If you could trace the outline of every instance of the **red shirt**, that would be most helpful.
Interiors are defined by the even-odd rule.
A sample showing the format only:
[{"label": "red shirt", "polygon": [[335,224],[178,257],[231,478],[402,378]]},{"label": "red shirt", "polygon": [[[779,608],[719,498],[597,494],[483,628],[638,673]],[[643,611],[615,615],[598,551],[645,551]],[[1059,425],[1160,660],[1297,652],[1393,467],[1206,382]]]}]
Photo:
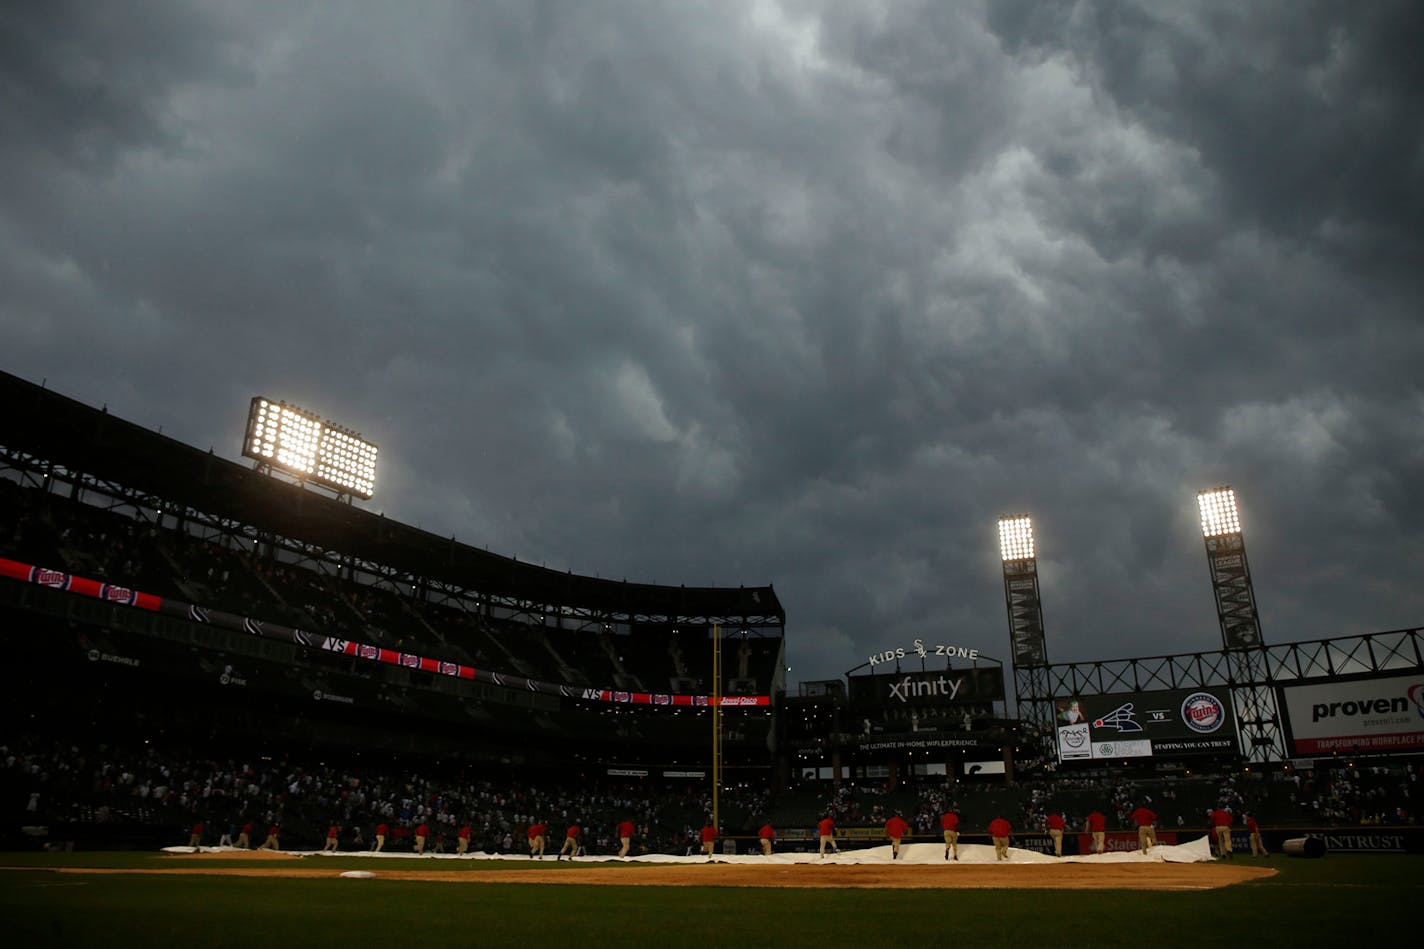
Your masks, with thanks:
[{"label": "red shirt", "polygon": [[630,838],[634,835],[635,826],[633,822],[629,821],[624,821],[618,824],[617,833],[620,838]]},{"label": "red shirt", "polygon": [[194,825],[192,829],[191,833],[197,835],[201,835],[204,830],[204,825],[200,822]]},{"label": "red shirt", "polygon": [[1209,818],[1213,826],[1218,827],[1228,827],[1233,823],[1231,814],[1220,808],[1214,810],[1210,813]]},{"label": "red shirt", "polygon": [[248,822],[243,825],[240,833],[249,835],[253,832],[254,826],[252,822]]},{"label": "red shirt", "polygon": [[897,815],[891,817],[887,822],[885,826],[887,836],[893,839],[901,839],[909,829],[908,823],[901,816]]},{"label": "red shirt", "polygon": [[541,823],[530,825],[528,832],[528,836],[531,840],[537,837],[545,836],[546,829],[546,825]]},{"label": "red shirt", "polygon": [[1064,830],[1066,823],[1062,815],[1057,813],[1050,813],[1047,817],[1047,827],[1051,830]]},{"label": "red shirt", "polygon": [[1138,827],[1140,827],[1156,824],[1157,816],[1154,812],[1144,806],[1136,809],[1131,816]]},{"label": "red shirt", "polygon": [[472,833],[472,829],[468,824],[460,828],[457,836],[461,839],[466,840],[470,839]]},{"label": "red shirt", "polygon": [[384,823],[376,825],[375,835],[385,837],[388,833],[388,825]]},{"label": "red shirt", "polygon": [[578,825],[571,825],[566,832],[566,837],[572,839],[577,838],[580,833],[580,829]]},{"label": "red shirt", "polygon": [[992,837],[1008,837],[1012,829],[1010,822],[1003,818],[996,818],[989,823],[989,832]]},{"label": "red shirt", "polygon": [[268,835],[275,837],[280,834],[280,827],[274,824],[268,828]]},{"label": "red shirt", "polygon": [[1106,823],[1106,819],[1104,815],[1095,811],[1090,814],[1087,819],[1087,824],[1090,830],[1094,832],[1101,832],[1105,831]]},{"label": "red shirt", "polygon": [[773,827],[769,823],[764,825],[759,829],[758,834],[761,839],[771,840],[775,838],[775,832]]},{"label": "red shirt", "polygon": [[716,828],[710,825],[703,827],[700,833],[701,842],[705,843],[715,841],[717,834]]},{"label": "red shirt", "polygon": [[1245,821],[1247,829],[1251,833],[1259,833],[1259,826],[1254,817],[1248,816]]},{"label": "red shirt", "polygon": [[328,839],[339,838],[339,827],[336,825],[332,825],[329,829],[327,835]]},{"label": "red shirt", "polygon": [[959,823],[959,816],[955,813],[951,812],[943,814],[940,820],[942,829],[948,831],[956,831]]},{"label": "red shirt", "polygon": [[827,817],[818,822],[818,832],[820,836],[834,836],[835,825],[832,818]]},{"label": "red shirt", "polygon": [[418,837],[429,837],[429,826],[423,823],[415,828],[415,835]]}]

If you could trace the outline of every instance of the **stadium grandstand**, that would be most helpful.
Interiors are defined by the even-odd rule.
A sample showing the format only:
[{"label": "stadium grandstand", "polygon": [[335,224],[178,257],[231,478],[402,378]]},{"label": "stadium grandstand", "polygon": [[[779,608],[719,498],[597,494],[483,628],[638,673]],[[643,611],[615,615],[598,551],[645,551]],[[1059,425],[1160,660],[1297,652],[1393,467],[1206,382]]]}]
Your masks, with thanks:
[{"label": "stadium grandstand", "polygon": [[[954,644],[907,643],[834,680],[787,686],[785,610],[772,586],[724,588],[646,584],[561,573],[389,520],[335,495],[187,445],[3,372],[0,379],[0,621],[11,672],[0,752],[0,830],[7,846],[153,847],[183,842],[200,822],[207,843],[280,824],[285,846],[316,850],[330,825],[340,824],[345,849],[369,848],[378,824],[391,826],[391,848],[408,847],[413,826],[429,823],[436,848],[450,849],[460,826],[472,825],[473,847],[492,853],[523,853],[529,824],[583,825],[586,854],[615,853],[619,821],[634,820],[640,851],[681,854],[698,849],[697,830],[712,819],[729,845],[747,847],[768,820],[788,847],[811,846],[817,820],[830,815],[850,839],[881,840],[888,815],[902,813],[918,834],[937,835],[941,813],[954,808],[977,833],[996,814],[1036,833],[1058,812],[1076,829],[1097,809],[1127,841],[1132,811],[1150,805],[1167,834],[1201,832],[1209,810],[1251,811],[1270,827],[1416,825],[1424,766],[1417,748],[1288,725],[1293,707],[1344,706],[1333,689],[1341,682],[1407,688],[1423,670],[1417,629],[1275,648],[1251,640],[1250,615],[1221,613],[1233,637],[1219,653],[1053,666],[1046,661],[1031,555],[1005,555],[1012,667]],[[1152,747],[1103,742],[1099,729],[1135,706],[1180,708],[1183,723]],[[1236,576],[1212,560],[1227,606],[1241,602],[1244,553]],[[1078,724],[1079,702],[1095,721]]]}]

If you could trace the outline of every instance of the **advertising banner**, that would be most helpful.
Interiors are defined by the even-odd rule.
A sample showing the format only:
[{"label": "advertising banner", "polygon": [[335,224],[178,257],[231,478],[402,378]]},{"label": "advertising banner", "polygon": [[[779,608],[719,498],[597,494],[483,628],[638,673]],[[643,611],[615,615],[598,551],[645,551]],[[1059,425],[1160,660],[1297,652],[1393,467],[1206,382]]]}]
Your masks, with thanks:
[{"label": "advertising banner", "polygon": [[936,707],[968,703],[985,703],[1005,699],[1003,667],[995,666],[982,668],[905,673],[852,676],[848,679],[848,696],[851,704],[860,707],[889,708]]},{"label": "advertising banner", "polygon": [[1181,755],[1233,753],[1239,750],[1229,692],[1226,688],[1164,690],[1148,692],[1068,696],[1055,701],[1059,760],[1065,761],[1139,757],[1170,757]]},{"label": "advertising banner", "polygon": [[1285,711],[1293,756],[1305,756],[1343,752],[1418,752],[1424,749],[1424,673],[1281,687],[1281,706]]}]

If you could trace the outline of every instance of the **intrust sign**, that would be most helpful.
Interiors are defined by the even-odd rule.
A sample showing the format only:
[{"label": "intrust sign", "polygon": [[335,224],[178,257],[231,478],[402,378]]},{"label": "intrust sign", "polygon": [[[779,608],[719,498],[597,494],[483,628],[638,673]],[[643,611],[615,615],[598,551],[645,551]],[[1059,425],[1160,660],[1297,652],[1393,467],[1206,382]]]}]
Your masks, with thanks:
[{"label": "intrust sign", "polygon": [[1285,687],[1281,691],[1296,755],[1355,751],[1416,751],[1424,749],[1424,675],[1411,675]]}]

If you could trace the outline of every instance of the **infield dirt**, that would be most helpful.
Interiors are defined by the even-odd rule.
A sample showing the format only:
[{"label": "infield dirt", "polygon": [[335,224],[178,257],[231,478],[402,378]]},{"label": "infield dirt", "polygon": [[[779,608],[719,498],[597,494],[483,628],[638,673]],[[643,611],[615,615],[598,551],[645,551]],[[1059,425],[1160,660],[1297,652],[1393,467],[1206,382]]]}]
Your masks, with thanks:
[{"label": "infield dirt", "polygon": [[[1104,889],[1182,891],[1207,890],[1274,876],[1274,869],[1217,863],[965,865],[945,866],[816,865],[806,864],[765,866],[711,863],[686,865],[604,866],[569,865],[556,868],[376,870],[368,880],[352,880],[353,885],[377,885],[383,880],[478,884],[543,884],[647,886],[944,889]],[[240,858],[261,866],[241,867],[204,867],[210,855],[174,856],[183,866],[137,869],[61,868],[57,872],[83,874],[119,873],[315,879],[341,878],[341,870],[312,864],[294,865],[304,859],[290,854],[252,851]]]}]

